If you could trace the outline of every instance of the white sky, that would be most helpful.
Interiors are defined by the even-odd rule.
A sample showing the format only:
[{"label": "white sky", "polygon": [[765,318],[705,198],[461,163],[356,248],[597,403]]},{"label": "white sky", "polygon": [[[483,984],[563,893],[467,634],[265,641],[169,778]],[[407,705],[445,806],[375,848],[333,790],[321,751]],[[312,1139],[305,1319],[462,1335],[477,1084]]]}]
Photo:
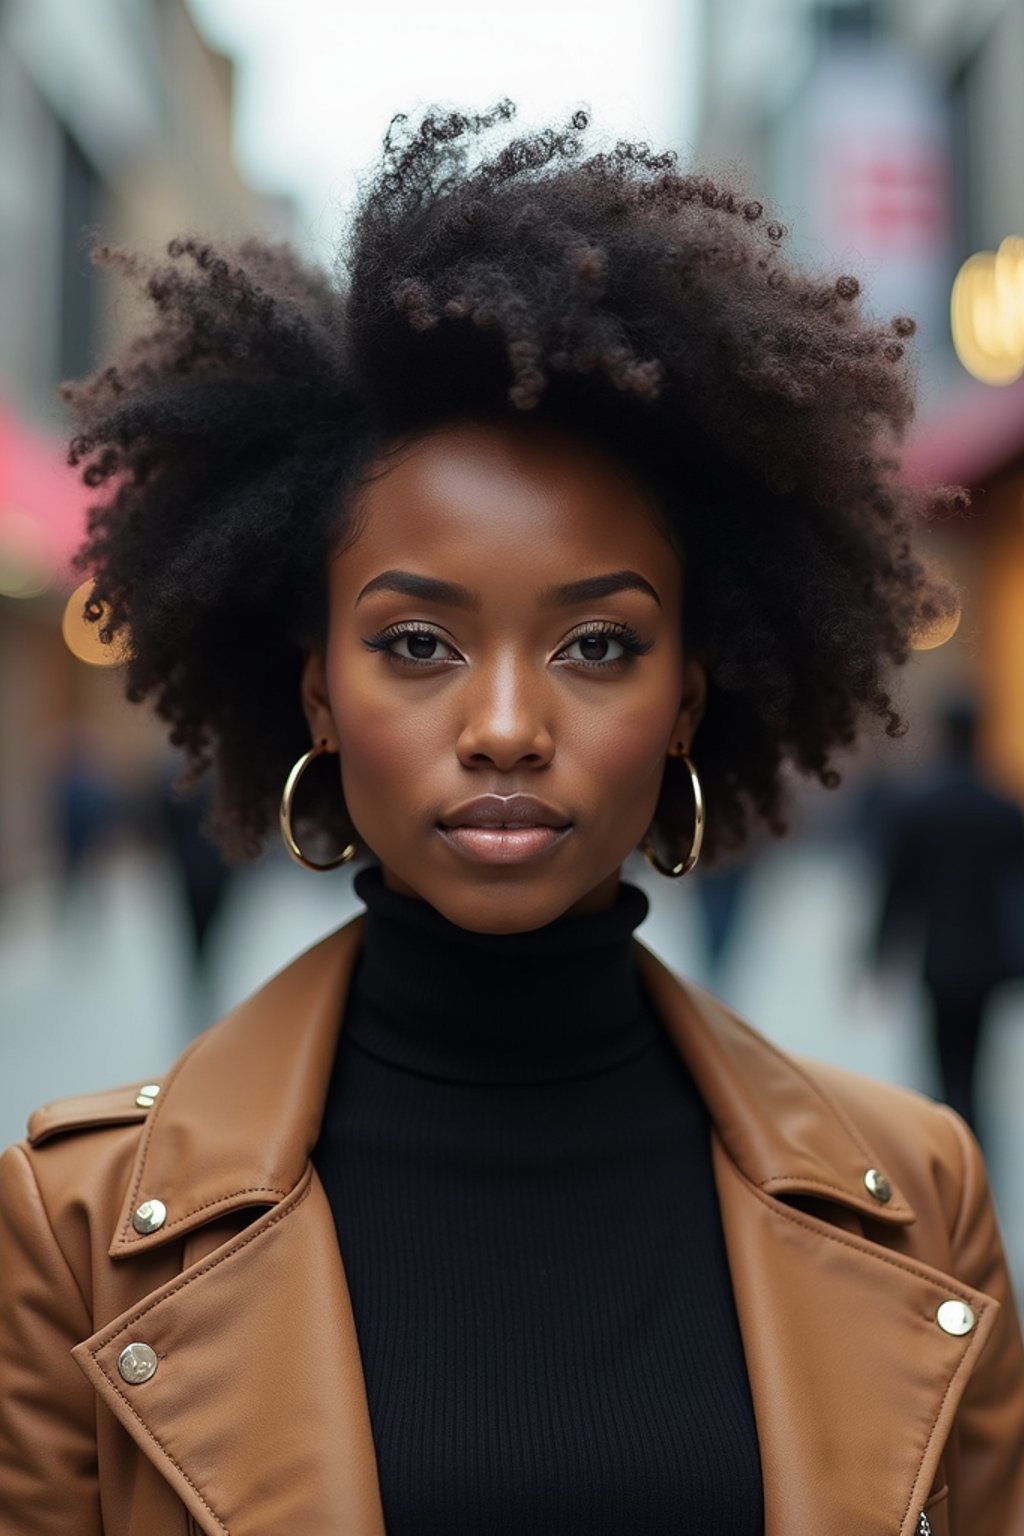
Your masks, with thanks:
[{"label": "white sky", "polygon": [[356,175],[373,165],[390,116],[434,103],[480,110],[509,95],[519,107],[512,131],[562,120],[578,105],[591,107],[594,138],[644,137],[655,147],[688,150],[696,119],[698,66],[696,0],[396,0],[188,0],[207,40],[238,59],[238,155],[245,172],[262,190],[292,193],[300,202],[299,238],[321,254],[336,239],[340,211],[352,201]]}]

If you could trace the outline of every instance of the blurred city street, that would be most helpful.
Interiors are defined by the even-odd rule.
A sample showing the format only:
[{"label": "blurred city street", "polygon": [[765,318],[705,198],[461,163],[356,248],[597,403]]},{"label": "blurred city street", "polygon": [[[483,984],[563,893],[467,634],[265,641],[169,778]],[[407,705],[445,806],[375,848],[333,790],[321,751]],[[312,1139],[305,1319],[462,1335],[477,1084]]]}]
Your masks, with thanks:
[{"label": "blurred city street", "polygon": [[[219,1016],[301,949],[360,909],[347,871],[316,878],[278,856],[238,874],[211,938],[208,985],[198,1003],[190,975],[185,918],[169,875],[157,857],[128,848],[85,879],[61,912],[52,888],[41,882],[10,897],[0,911],[0,1001],[6,1069],[0,1082],[0,1142],[19,1137],[30,1109],[56,1097],[161,1075],[187,1041],[191,1026]],[[629,866],[626,877],[646,890],[653,904],[639,936],[684,975],[705,983],[784,1047],[930,1093],[936,1091],[925,1038],[923,1004],[912,982],[895,973],[883,984],[866,980],[859,962],[877,896],[872,874],[857,856],[835,845],[807,841],[773,850],[756,865],[718,980],[707,975],[695,885],[661,880],[640,858]],[[1024,1295],[1024,1121],[1024,983],[1003,990],[992,1010],[981,1069],[981,1100],[988,1122],[991,1175],[1019,1295]]]},{"label": "blurred city street", "polygon": [[[1024,1323],[1024,173],[1024,0],[544,0],[481,7],[458,0],[0,0],[0,1154],[0,1486],[0,1533],[356,1530],[402,1536],[570,1536],[691,1530],[1024,1536],[1024,1353],[1009,1285]],[[680,978],[720,1000],[764,1040],[710,1017],[689,1082],[668,1048],[687,999],[636,969],[631,931]],[[28,1124],[35,1110],[120,1088],[142,1135],[133,1185],[93,1103]],[[303,954],[365,909],[367,939],[342,1010],[330,993],[334,946]],[[200,1038],[300,955],[266,998]],[[1008,1265],[981,1200],[988,1177]],[[198,1041],[172,1089],[148,1093]]]}]

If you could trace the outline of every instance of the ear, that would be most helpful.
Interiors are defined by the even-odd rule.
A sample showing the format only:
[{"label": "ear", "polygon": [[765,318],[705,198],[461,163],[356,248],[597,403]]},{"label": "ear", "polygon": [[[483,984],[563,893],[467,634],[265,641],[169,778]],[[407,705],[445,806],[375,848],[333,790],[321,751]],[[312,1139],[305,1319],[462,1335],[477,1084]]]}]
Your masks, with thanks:
[{"label": "ear", "polygon": [[687,656],[684,661],[681,706],[674,725],[670,750],[674,749],[677,743],[681,743],[684,750],[689,752],[704,712],[707,693],[707,667],[699,657]]},{"label": "ear", "polygon": [[337,751],[338,747],[338,734],[335,724],[328,691],[325,658],[323,651],[315,649],[307,653],[301,673],[301,698],[302,706],[314,742],[326,742],[329,750]]}]

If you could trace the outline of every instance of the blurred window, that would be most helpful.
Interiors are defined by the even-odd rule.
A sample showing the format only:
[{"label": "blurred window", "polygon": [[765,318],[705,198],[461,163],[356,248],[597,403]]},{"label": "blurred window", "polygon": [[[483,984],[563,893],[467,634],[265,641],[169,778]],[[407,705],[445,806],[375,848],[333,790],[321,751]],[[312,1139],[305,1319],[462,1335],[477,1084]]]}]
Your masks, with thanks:
[{"label": "blurred window", "polygon": [[101,219],[103,199],[103,186],[97,171],[75,138],[65,127],[62,132],[63,147],[61,220],[60,317],[58,362],[59,378],[78,376],[90,370],[95,360],[100,320],[99,288],[98,275],[89,262],[88,250]]},{"label": "blurred window", "polygon": [[876,7],[872,0],[826,0],[819,7],[816,13],[817,29],[820,42],[825,45],[864,41],[874,36],[878,19]]},{"label": "blurred window", "polygon": [[962,59],[949,82],[949,91],[952,149],[953,199],[953,274],[976,249],[979,242],[978,220],[975,192],[977,175],[973,162],[977,134],[974,117],[978,59],[980,48],[976,47]]}]

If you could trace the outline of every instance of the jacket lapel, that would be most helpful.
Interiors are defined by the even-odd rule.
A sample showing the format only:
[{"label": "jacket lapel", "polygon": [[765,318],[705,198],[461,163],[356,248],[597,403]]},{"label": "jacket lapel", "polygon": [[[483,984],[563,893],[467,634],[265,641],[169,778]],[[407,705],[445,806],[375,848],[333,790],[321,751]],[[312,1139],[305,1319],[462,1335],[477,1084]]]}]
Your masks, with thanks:
[{"label": "jacket lapel", "polygon": [[[102,1400],[167,1480],[206,1536],[271,1536],[339,1530],[350,1536],[384,1536],[384,1524],[366,1392],[349,1294],[329,1204],[310,1160],[318,1135],[347,985],[358,954],[363,924],[358,918],[301,956],[190,1047],[163,1084],[136,1159],[109,1253],[130,1271],[132,1257],[171,1240],[185,1240],[186,1266],[180,1275],[123,1312],[72,1352]],[[134,1341],[154,1349],[159,1363],[151,1379],[134,1387],[120,1379],[118,1357]],[[154,1233],[136,1233],[131,1216],[142,1202],[158,1198],[166,1208],[166,1219]]]},{"label": "jacket lapel", "polygon": [[[716,1141],[714,1159],[729,1261],[755,1410],[763,1468],[767,1536],[814,1536],[827,1532],[873,1536],[914,1536],[963,1390],[994,1322],[998,1304],[935,1271],[825,1222],[789,1210],[748,1182]],[[959,1339],[946,1334],[935,1324],[936,1307],[953,1294],[969,1301],[978,1320],[972,1333]]]},{"label": "jacket lapel", "polygon": [[[791,1059],[700,990],[680,982],[646,950],[639,957],[644,982],[712,1114],[714,1172],[760,1443],[766,1506],[766,1536],[822,1536],[829,1531],[859,1536],[914,1536],[963,1390],[995,1322],[999,1303],[941,1272],[861,1234],[861,1219],[898,1229],[916,1218],[898,1188],[884,1207],[871,1199],[863,1175],[879,1163],[856,1129]],[[968,1301],[978,1321],[964,1337],[948,1336],[935,1322],[937,1307],[952,1296]],[[831,1204],[840,1219],[833,1222],[786,1202],[796,1195]]]},{"label": "jacket lapel", "polygon": [[[376,1462],[355,1328],[329,1206],[315,1171],[309,1169],[293,1192],[224,1245],[135,1306],[73,1352],[109,1409],[169,1482],[206,1536],[260,1536],[337,1531],[353,1536],[385,1536]],[[159,1364],[151,1380],[134,1387],[122,1382],[116,1365],[122,1350],[131,1342],[143,1342],[156,1352]]]},{"label": "jacket lapel", "polygon": [[[109,1253],[130,1270],[131,1255],[176,1238],[186,1238],[186,1268],[172,1282],[144,1296],[72,1352],[104,1402],[176,1491],[206,1536],[275,1536],[282,1531],[344,1530],[347,1536],[385,1536],[365,1384],[344,1270],[326,1197],[311,1165],[345,996],[361,943],[362,919],[356,919],[307,952],[191,1047],[163,1086],[140,1149]],[[900,1191],[882,1208],[865,1191],[862,1173],[876,1162],[853,1128],[791,1060],[697,989],[683,984],[639,943],[636,957],[645,985],[712,1114],[715,1176],[761,1446],[769,1536],[913,1535],[960,1395],[995,1320],[996,1302],[859,1233],[860,1217],[899,1228],[915,1217]],[[968,1299],[979,1321],[964,1339],[945,1335],[934,1323],[936,1306],[950,1295]],[[117,1372],[118,1355],[132,1341],[154,1349],[158,1367],[150,1381],[130,1387]],[[138,1234],[131,1223],[138,1204],[157,1198],[167,1207],[167,1219],[155,1233]],[[786,1203],[799,1195],[834,1204],[852,1231]]]}]

